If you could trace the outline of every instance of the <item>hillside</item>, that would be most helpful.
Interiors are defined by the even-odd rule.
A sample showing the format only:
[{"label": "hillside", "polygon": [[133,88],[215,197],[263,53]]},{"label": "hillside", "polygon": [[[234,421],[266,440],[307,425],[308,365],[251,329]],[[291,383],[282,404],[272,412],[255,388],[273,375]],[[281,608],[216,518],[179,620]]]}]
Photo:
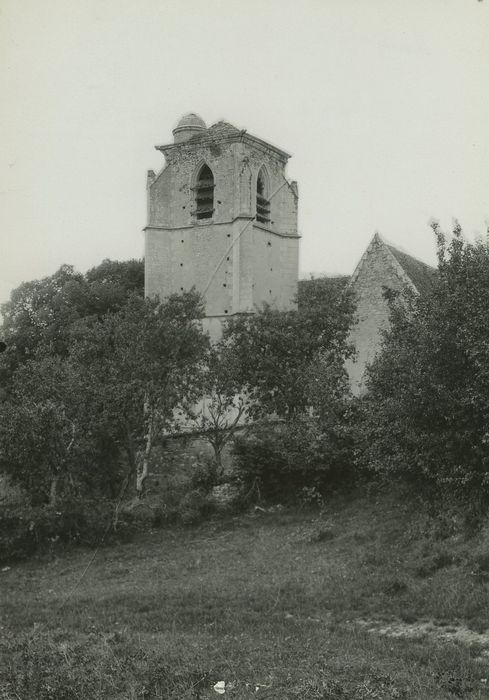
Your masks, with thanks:
[{"label": "hillside", "polygon": [[214,683],[224,681],[224,697],[238,700],[248,698],[328,700],[488,698],[489,690],[489,556],[484,532],[471,540],[458,535],[452,519],[431,521],[391,496],[360,497],[344,502],[337,500],[321,514],[316,511],[260,511],[202,525],[197,528],[153,531],[128,544],[101,549],[84,577],[83,573],[93,554],[89,551],[72,551],[60,557],[22,563],[1,570],[2,630],[0,645],[0,698],[29,700],[161,698],[176,700],[218,698]]}]

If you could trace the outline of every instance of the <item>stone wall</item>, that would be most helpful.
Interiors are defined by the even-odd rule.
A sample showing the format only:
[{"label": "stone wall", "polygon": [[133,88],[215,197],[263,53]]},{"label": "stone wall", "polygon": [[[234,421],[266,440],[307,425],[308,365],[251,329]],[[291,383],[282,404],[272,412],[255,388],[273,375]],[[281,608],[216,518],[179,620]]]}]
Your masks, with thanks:
[{"label": "stone wall", "polygon": [[352,390],[356,395],[361,394],[364,389],[364,375],[366,367],[373,360],[381,345],[382,339],[382,331],[389,327],[389,310],[387,302],[384,296],[384,288],[401,291],[408,283],[407,277],[403,274],[388,248],[379,237],[375,237],[369,246],[352,278],[350,284],[355,294],[357,302],[356,311],[356,322],[350,332],[350,341],[354,344],[357,353],[354,361],[348,360],[346,364]]},{"label": "stone wall", "polygon": [[[205,292],[206,315],[212,319],[223,319],[235,313],[252,312],[265,301],[283,309],[294,308],[298,277],[297,186],[284,178],[287,156],[273,147],[252,138],[242,138],[242,133],[224,122],[207,129],[203,138],[161,148],[165,154],[166,165],[158,175],[148,174],[148,225],[145,230],[145,291],[148,296],[158,295],[162,298],[194,287],[201,292]],[[211,219],[195,219],[195,178],[204,162],[211,168],[214,178],[214,212]],[[262,224],[254,222],[257,180],[261,167],[265,170],[270,200],[270,223]],[[218,333],[219,323],[210,323],[213,335]]]}]

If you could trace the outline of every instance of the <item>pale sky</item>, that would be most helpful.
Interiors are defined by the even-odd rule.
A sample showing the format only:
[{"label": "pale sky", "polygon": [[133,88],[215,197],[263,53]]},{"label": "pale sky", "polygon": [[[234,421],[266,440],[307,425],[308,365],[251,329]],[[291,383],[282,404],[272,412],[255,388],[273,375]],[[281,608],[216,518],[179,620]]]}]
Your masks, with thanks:
[{"label": "pale sky", "polygon": [[435,263],[434,242],[427,221],[436,216],[446,229],[457,216],[469,237],[484,231],[489,214],[489,0],[153,0],[0,0],[0,132],[3,140],[0,159],[0,303],[20,282],[51,274],[64,262],[84,271],[107,258],[122,260],[143,255],[143,228],[146,222],[145,170],[160,169],[164,161],[153,145],[172,142],[172,129],[183,113],[195,111],[210,125],[221,118],[292,153],[287,175],[298,181],[300,198],[301,273],[351,273],[376,229],[391,243],[430,263]]}]

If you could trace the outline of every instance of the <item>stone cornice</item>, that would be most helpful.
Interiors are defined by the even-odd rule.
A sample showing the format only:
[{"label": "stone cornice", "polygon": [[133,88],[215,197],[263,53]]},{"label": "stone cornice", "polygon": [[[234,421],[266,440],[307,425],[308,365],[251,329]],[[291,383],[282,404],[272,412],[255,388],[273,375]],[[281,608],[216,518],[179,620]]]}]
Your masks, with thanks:
[{"label": "stone cornice", "polygon": [[239,216],[227,221],[193,224],[189,224],[175,227],[167,226],[161,226],[149,225],[144,227],[143,231],[152,230],[166,232],[187,230],[200,229],[204,229],[211,226],[220,226],[232,224],[240,220],[250,222],[252,222],[253,227],[276,236],[283,238],[299,239],[302,237],[298,234],[289,234],[281,233],[276,230],[261,224],[255,221],[253,222],[253,217],[247,216]]},{"label": "stone cornice", "polygon": [[248,134],[245,130],[238,131],[234,134],[221,135],[208,133],[197,139],[175,143],[155,146],[155,149],[165,154],[174,151],[185,148],[189,148],[194,149],[208,145],[207,139],[212,142],[229,143],[243,142],[256,147],[265,152],[273,151],[285,163],[292,155],[258,137]]}]

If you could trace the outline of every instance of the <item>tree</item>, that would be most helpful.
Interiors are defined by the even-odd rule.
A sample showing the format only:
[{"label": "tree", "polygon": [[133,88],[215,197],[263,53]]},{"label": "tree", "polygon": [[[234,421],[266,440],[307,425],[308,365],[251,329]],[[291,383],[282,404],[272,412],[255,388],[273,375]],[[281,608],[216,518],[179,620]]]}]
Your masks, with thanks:
[{"label": "tree", "polygon": [[391,329],[385,336],[382,351],[369,370],[368,393],[363,402],[363,439],[359,451],[359,461],[370,469],[389,477],[395,476],[408,481],[420,490],[450,494],[461,498],[470,495],[489,502],[489,368],[489,246],[487,241],[472,244],[464,240],[460,226],[456,225],[451,238],[446,237],[435,222],[433,226],[438,246],[438,272],[431,290],[422,296],[404,295],[391,298]]},{"label": "tree", "polygon": [[106,314],[115,312],[122,308],[131,294],[144,295],[144,267],[142,261],[115,262],[105,259],[99,266],[90,270],[84,275],[75,271],[71,265],[64,265],[52,275],[42,279],[23,283],[12,291],[10,300],[2,306],[3,323],[2,336],[9,348],[0,361],[0,385],[7,385],[15,370],[19,365],[39,355],[55,355],[66,357],[69,351],[71,325],[80,319],[93,316],[101,318]]},{"label": "tree", "polygon": [[223,335],[234,355],[237,366],[236,377],[246,393],[248,414],[259,421],[246,435],[236,438],[234,449],[242,476],[251,488],[258,488],[262,497],[280,501],[296,499],[304,487],[325,490],[346,482],[350,478],[351,448],[351,434],[346,422],[349,415],[350,393],[343,365],[351,350],[347,341],[349,327],[353,316],[353,299],[344,284],[321,279],[308,281],[299,287],[299,310],[281,311],[266,306],[255,314],[231,319]]},{"label": "tree", "polygon": [[11,372],[20,364],[34,357],[41,344],[53,354],[67,355],[67,330],[73,321],[79,317],[78,305],[74,303],[75,293],[83,283],[83,276],[75,271],[72,266],[64,265],[53,275],[40,280],[23,283],[12,291],[10,301],[2,305],[3,324],[2,335],[8,346],[8,351],[3,357],[8,360],[8,365]]},{"label": "tree", "polygon": [[216,475],[219,478],[223,476],[222,453],[227,444],[231,442],[236,432],[248,422],[251,407],[244,388],[239,382],[238,359],[232,346],[224,339],[209,347],[205,360],[200,369],[200,388],[202,400],[195,408],[189,406],[187,410],[202,438],[210,444],[214,452]]},{"label": "tree", "polygon": [[82,481],[87,481],[86,466],[89,443],[83,412],[80,408],[80,393],[81,383],[75,367],[67,360],[46,357],[39,360],[29,360],[15,372],[10,396],[0,407],[0,467],[13,481],[21,486],[35,503],[49,503],[52,507],[56,506],[60,495],[65,496],[68,491],[79,494]]},{"label": "tree", "polygon": [[106,258],[97,266],[87,271],[85,278],[89,284],[111,285],[124,291],[126,297],[132,293],[137,293],[140,297],[144,295],[144,260],[113,261]]},{"label": "tree", "polygon": [[311,316],[316,315],[328,316],[332,315],[336,323],[341,322],[340,317],[347,322],[351,309],[349,305],[351,301],[348,291],[348,282],[350,278],[346,276],[328,277],[324,276],[320,277],[311,277],[312,278],[299,280],[298,285],[297,300],[298,310]]},{"label": "tree", "polygon": [[100,319],[83,319],[74,328],[72,357],[86,371],[86,387],[89,394],[93,413],[125,452],[129,469],[128,478],[135,476],[136,493],[140,498],[143,494],[151,455],[154,445],[163,435],[180,429],[185,418],[184,407],[198,401],[199,387],[196,376],[208,345],[208,338],[203,332],[199,319],[203,313],[201,299],[195,292],[188,292],[181,295],[170,296],[164,303],[134,295],[121,310]]},{"label": "tree", "polygon": [[235,357],[239,359],[236,370],[239,383],[246,388],[250,402],[250,411],[254,417],[275,415],[288,420],[308,410],[310,403],[307,385],[309,367],[319,355],[325,354],[342,362],[351,351],[346,341],[353,314],[353,300],[350,292],[339,285],[330,285],[312,279],[299,295],[300,305],[298,310],[280,311],[266,305],[255,314],[244,315],[229,320],[224,336]]}]

